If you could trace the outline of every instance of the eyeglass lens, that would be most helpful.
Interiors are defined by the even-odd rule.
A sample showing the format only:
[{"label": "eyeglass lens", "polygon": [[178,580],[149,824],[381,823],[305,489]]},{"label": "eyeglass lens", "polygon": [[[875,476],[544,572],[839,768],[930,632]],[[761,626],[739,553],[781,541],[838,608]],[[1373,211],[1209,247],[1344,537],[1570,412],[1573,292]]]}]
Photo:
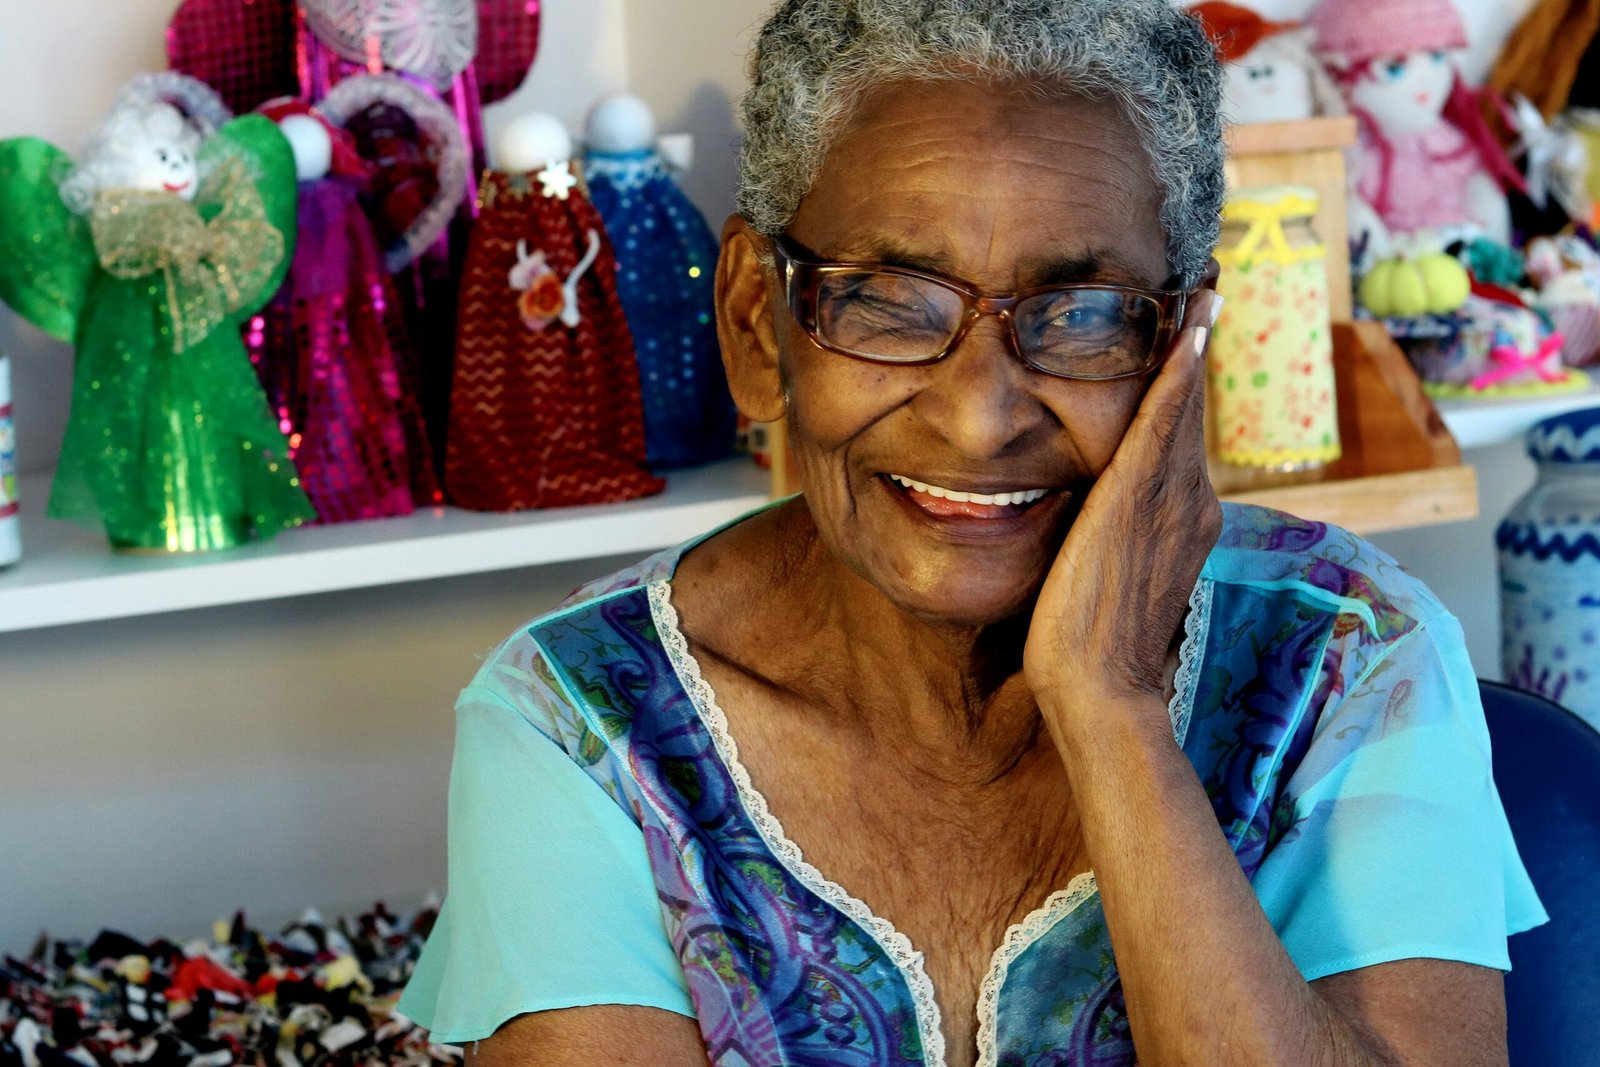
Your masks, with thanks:
[{"label": "eyeglass lens", "polygon": [[[819,280],[815,318],[819,340],[830,346],[866,358],[898,362],[916,362],[939,357],[960,328],[967,309],[961,294],[928,278],[873,270],[848,270],[828,273]],[[1012,312],[1020,351],[1027,362],[1048,372],[1083,377],[1110,377],[1138,372],[1146,368],[1160,332],[1161,306],[1154,298],[1141,294],[1093,288],[1059,290],[1037,294],[1021,302]]]}]

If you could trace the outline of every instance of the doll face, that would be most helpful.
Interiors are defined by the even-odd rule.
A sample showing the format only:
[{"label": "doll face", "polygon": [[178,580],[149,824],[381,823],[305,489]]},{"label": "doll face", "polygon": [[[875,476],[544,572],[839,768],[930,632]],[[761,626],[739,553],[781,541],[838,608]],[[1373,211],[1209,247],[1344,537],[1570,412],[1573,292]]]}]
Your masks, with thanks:
[{"label": "doll face", "polygon": [[174,193],[189,202],[194,199],[198,184],[198,166],[193,148],[181,138],[153,133],[148,133],[126,146],[120,154],[121,170],[121,186],[145,191]]},{"label": "doll face", "polygon": [[1352,106],[1368,112],[1383,131],[1392,135],[1420,132],[1438,124],[1455,78],[1455,67],[1448,53],[1435,51],[1400,54],[1374,59],[1369,70],[1356,82],[1351,91]]},{"label": "doll face", "polygon": [[1225,67],[1225,111],[1229,120],[1236,123],[1290,121],[1311,117],[1315,111],[1310,74],[1303,54],[1269,39],[1256,47],[1241,59]]}]

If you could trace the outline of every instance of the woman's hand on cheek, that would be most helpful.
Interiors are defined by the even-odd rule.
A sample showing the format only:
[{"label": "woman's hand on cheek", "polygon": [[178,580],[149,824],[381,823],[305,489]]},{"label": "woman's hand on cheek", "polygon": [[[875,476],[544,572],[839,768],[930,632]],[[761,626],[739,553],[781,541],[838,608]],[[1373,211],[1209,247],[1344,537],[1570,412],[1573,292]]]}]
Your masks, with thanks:
[{"label": "woman's hand on cheek", "polygon": [[1168,653],[1204,561],[1221,531],[1221,508],[1208,477],[1203,430],[1205,377],[1204,350],[1220,299],[1210,290],[1193,300],[1184,326],[1112,459],[1087,498],[1039,593],[1025,649],[1025,677],[1056,735],[1093,722],[1095,709],[1129,697],[1164,695]]}]

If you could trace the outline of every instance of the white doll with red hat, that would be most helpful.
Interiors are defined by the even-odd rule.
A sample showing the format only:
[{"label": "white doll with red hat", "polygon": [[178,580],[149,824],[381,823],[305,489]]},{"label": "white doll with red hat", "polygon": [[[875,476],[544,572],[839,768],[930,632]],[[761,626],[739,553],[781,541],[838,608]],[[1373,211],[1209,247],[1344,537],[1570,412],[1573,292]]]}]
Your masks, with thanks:
[{"label": "white doll with red hat", "polygon": [[1225,113],[1230,123],[1243,124],[1296,121],[1320,115],[1337,115],[1346,112],[1340,94],[1317,58],[1313,46],[1315,33],[1301,23],[1272,21],[1245,7],[1222,0],[1207,0],[1188,9],[1198,18],[1215,44],[1225,69]]},{"label": "white doll with red hat", "polygon": [[1352,174],[1351,237],[1358,246],[1365,244],[1369,260],[1388,256],[1392,235],[1421,234],[1423,241],[1480,235],[1505,245],[1510,239],[1510,213],[1504,189],[1520,187],[1522,180],[1490,133],[1479,109],[1479,97],[1462,83],[1451,54],[1468,46],[1465,24],[1450,0],[1322,0],[1309,16],[1322,57],[1360,123],[1360,153]]}]

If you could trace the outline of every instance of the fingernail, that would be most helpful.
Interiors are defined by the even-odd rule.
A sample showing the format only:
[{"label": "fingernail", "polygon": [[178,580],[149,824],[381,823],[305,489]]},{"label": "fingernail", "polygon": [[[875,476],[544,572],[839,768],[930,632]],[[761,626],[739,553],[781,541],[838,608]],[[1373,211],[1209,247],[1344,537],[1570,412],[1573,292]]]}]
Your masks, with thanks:
[{"label": "fingernail", "polygon": [[1226,300],[1219,295],[1214,298],[1210,313],[1210,317],[1208,328],[1214,328],[1219,318]]},{"label": "fingernail", "polygon": [[1195,339],[1196,357],[1203,360],[1205,355],[1210,332],[1210,327],[1197,327],[1195,330]]}]

